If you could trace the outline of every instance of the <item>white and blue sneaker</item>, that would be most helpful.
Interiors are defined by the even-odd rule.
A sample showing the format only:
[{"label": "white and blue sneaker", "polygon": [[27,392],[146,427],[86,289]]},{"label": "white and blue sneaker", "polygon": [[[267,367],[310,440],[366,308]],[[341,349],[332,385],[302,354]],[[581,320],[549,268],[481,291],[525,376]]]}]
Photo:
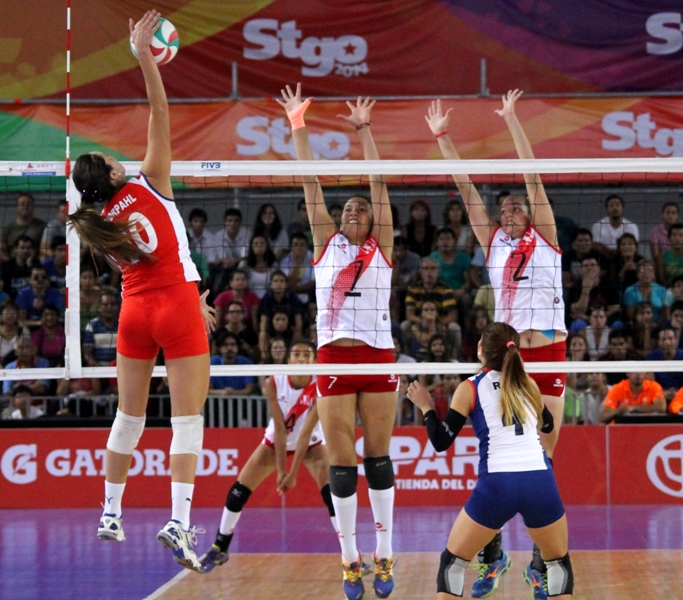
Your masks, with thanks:
[{"label": "white and blue sneaker", "polygon": [[197,542],[196,533],[204,533],[204,529],[198,529],[194,527],[187,531],[183,530],[179,521],[175,520],[170,520],[162,530],[157,534],[157,538],[161,543],[172,551],[176,562],[186,568],[198,572],[202,572],[202,565],[197,557],[193,547]]},{"label": "white and blue sneaker", "polygon": [[100,540],[115,541],[122,542],[126,540],[122,526],[122,517],[116,517],[116,515],[106,513],[101,516],[97,536]]}]

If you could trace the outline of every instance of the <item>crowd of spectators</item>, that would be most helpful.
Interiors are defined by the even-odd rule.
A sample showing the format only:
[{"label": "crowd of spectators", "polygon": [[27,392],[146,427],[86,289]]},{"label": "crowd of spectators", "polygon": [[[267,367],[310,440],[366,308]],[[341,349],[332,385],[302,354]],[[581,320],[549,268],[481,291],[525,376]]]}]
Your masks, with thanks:
[{"label": "crowd of spectators", "polygon": [[[624,217],[623,198],[611,194],[605,201],[606,216],[590,226],[579,226],[567,217],[557,215],[561,249],[569,361],[658,360],[683,360],[683,228],[676,204],[669,202],[662,207],[662,222],[652,229],[648,241],[641,239],[639,226]],[[209,303],[216,307],[217,327],[211,338],[212,365],[277,364],[283,362],[288,342],[299,337],[316,340],[316,310],[311,231],[303,199],[297,206],[297,220],[285,225],[272,202],[259,206],[253,227],[245,226],[240,209],[225,209],[222,229],[210,232],[206,210],[194,207],[188,214],[187,234],[192,258],[201,274],[200,289],[209,291]],[[408,221],[402,228],[395,210],[391,314],[397,362],[475,362],[479,334],[494,316],[493,296],[482,249],[477,244],[460,200],[448,201],[439,224],[433,223],[429,201],[419,197],[410,204]],[[5,369],[63,365],[65,342],[66,205],[60,201],[54,218],[47,224],[34,217],[33,197],[23,193],[16,198],[16,218],[4,227],[1,240],[0,359]],[[683,375],[676,373],[608,373],[587,373],[568,376],[567,417],[574,422],[605,423],[626,412],[679,411],[683,403]],[[115,366],[121,277],[105,258],[82,247],[80,282],[82,358],[85,366]],[[94,396],[116,393],[116,380],[4,381],[3,393],[13,398],[2,417],[17,418],[37,415],[24,407],[26,393],[35,395]],[[211,377],[211,395],[241,396],[260,393],[262,379],[243,375]],[[418,377],[433,394],[439,410],[445,410],[459,376],[434,374]],[[416,422],[411,403],[399,406],[400,423]],[[163,393],[164,381],[153,380],[151,393]],[[340,220],[342,205],[333,205],[329,213]],[[405,386],[415,377],[402,377]],[[508,194],[500,192],[497,204]]]}]

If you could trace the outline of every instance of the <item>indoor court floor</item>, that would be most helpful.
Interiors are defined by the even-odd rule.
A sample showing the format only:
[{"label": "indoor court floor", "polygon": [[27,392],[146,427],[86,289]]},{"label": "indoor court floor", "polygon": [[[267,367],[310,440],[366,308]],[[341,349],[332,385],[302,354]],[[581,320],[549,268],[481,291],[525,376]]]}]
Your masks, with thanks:
[{"label": "indoor court floor", "polygon": [[[124,520],[126,543],[101,542],[95,536],[100,511],[94,509],[0,510],[0,598],[4,600],[153,600],[214,600],[232,598],[260,600],[273,597],[285,600],[343,600],[339,551],[325,508],[246,508],[235,532],[229,562],[205,576],[178,568],[169,552],[156,539],[156,534],[169,518],[168,509],[127,509]],[[683,505],[631,505],[627,506],[569,506],[570,548],[575,575],[575,598],[585,600],[675,600],[683,596]],[[398,558],[395,570],[396,587],[391,599],[419,600],[435,598],[435,580],[439,557],[459,507],[395,508],[394,551]],[[493,597],[506,600],[531,598],[531,591],[523,582],[521,574],[530,557],[531,543],[518,516],[503,531],[504,548],[510,551],[513,563]],[[193,509],[195,526],[207,529],[197,543],[198,555],[211,547],[222,509]],[[370,508],[360,508],[358,518],[358,547],[369,556],[375,544]],[[472,567],[468,570],[464,598],[469,597],[469,590],[478,572]],[[365,578],[366,598],[374,598],[371,575]]]}]

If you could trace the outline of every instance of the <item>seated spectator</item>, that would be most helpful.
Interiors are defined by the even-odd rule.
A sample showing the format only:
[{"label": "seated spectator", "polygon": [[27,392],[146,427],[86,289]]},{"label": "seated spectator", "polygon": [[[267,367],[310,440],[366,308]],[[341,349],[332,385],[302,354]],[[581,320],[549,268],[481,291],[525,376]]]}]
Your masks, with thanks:
[{"label": "seated spectator", "polygon": [[35,257],[35,250],[33,242],[31,238],[27,236],[21,236],[14,243],[12,247],[12,257],[7,260],[2,261],[0,268],[0,277],[2,280],[2,289],[14,301],[20,289],[25,288],[30,282],[31,268],[33,264],[37,264]]},{"label": "seated spectator", "polygon": [[638,264],[643,258],[638,252],[638,245],[635,236],[629,233],[625,233],[618,239],[617,244],[618,249],[611,265],[609,278],[617,287],[621,297],[627,288],[632,285],[637,283]]},{"label": "seated spectator", "polygon": [[268,289],[268,284],[273,273],[279,269],[279,264],[272,250],[269,246],[266,237],[262,235],[255,235],[250,241],[247,256],[240,261],[239,265],[247,274],[250,290],[254,292],[259,299],[263,297]]},{"label": "seated spectator", "polygon": [[[282,336],[275,336],[270,339],[267,353],[262,359],[261,364],[287,364],[287,344],[285,340]],[[260,389],[263,390],[266,381],[268,377],[267,375],[259,375],[258,380]]]},{"label": "seated spectator", "polygon": [[653,312],[652,308],[648,302],[640,302],[636,304],[633,322],[631,327],[633,348],[638,354],[640,358],[643,358],[657,346],[658,329],[653,317]]},{"label": "seated spectator", "polygon": [[[75,414],[82,416],[91,416],[98,413],[98,409],[105,406],[95,398],[102,393],[102,384],[107,381],[99,378],[84,378],[76,379],[58,379],[55,395],[62,398],[62,408],[56,413],[61,416]],[[85,398],[93,398],[93,400],[87,403],[80,403],[79,401]]]},{"label": "seated spectator", "polygon": [[258,296],[248,288],[248,277],[246,271],[239,269],[235,269],[231,275],[229,283],[229,289],[223,291],[216,297],[214,302],[216,322],[216,326],[220,327],[225,324],[227,307],[232,302],[238,302],[242,307],[246,327],[255,328],[259,322],[258,317],[258,308],[260,300]]},{"label": "seated spectator", "polygon": [[313,250],[313,245],[312,234],[305,199],[301,199],[297,206],[297,213],[299,220],[291,222],[287,225],[287,234],[290,242],[294,233],[302,233],[305,235],[308,242],[309,249]]},{"label": "seated spectator", "polygon": [[287,282],[286,275],[281,271],[275,271],[271,276],[270,289],[260,301],[258,310],[259,320],[259,349],[263,355],[267,350],[267,332],[269,321],[277,310],[281,310],[287,313],[289,322],[293,324],[292,337],[297,339],[302,337],[304,307],[298,297],[287,290]]},{"label": "seated spectator", "polygon": [[671,285],[675,277],[683,275],[683,223],[675,223],[670,226],[668,233],[670,248],[661,253],[662,277],[661,281],[667,286]]},{"label": "seated spectator", "polygon": [[64,366],[64,357],[66,338],[64,328],[59,322],[59,313],[56,307],[48,303],[43,310],[41,318],[41,327],[31,334],[31,340],[39,355],[48,360],[51,367],[57,367]]},{"label": "seated spectator", "polygon": [[619,313],[619,295],[614,286],[608,282],[603,281],[598,260],[592,257],[583,258],[581,265],[581,279],[568,290],[568,303],[569,315],[568,324],[570,329],[580,328],[578,324],[574,325],[574,321],[580,321],[584,326],[588,325],[588,309],[599,306],[604,310],[607,317],[607,322],[610,323],[612,317],[616,318]]},{"label": "seated spectator", "polygon": [[217,262],[217,249],[218,243],[215,239],[214,234],[209,231],[206,227],[208,220],[208,216],[205,210],[201,208],[193,208],[190,212],[188,218],[189,224],[188,231],[188,241],[190,250],[203,256],[206,261],[210,266]]},{"label": "seated spectator", "polygon": [[0,314],[0,360],[3,366],[16,359],[16,354],[15,349],[17,340],[21,337],[30,337],[30,332],[28,328],[19,325],[18,317],[19,313],[15,306],[10,301],[2,307]]},{"label": "seated spectator", "polygon": [[579,229],[578,225],[570,218],[566,216],[558,214],[557,205],[553,199],[548,198],[554,216],[557,232],[558,244],[563,253],[568,252],[572,249],[572,245]]},{"label": "seated spectator", "polygon": [[81,265],[80,270],[80,285],[79,289],[80,301],[80,330],[82,332],[90,321],[98,316],[99,312],[98,305],[101,289],[97,284],[96,274],[92,266],[86,263]]},{"label": "seated spectator", "polygon": [[666,412],[667,407],[662,388],[657,382],[647,380],[643,372],[630,372],[625,379],[613,386],[608,392],[599,418],[601,423],[611,423],[616,416],[631,413],[641,413]]},{"label": "seated spectator", "polygon": [[662,207],[662,222],[658,224],[651,230],[649,238],[650,250],[651,256],[654,261],[658,278],[658,282],[664,284],[664,278],[662,270],[661,255],[664,251],[670,248],[668,233],[669,227],[678,221],[679,213],[678,205],[674,202],[665,202]]},{"label": "seated spectator", "polygon": [[683,301],[683,275],[677,276],[672,279],[670,287],[667,289],[664,304],[667,307],[669,315],[671,314],[671,307],[674,302],[679,302]]},{"label": "seated spectator", "polygon": [[34,265],[31,269],[31,273],[28,285],[19,291],[16,298],[16,305],[19,311],[19,318],[22,323],[29,328],[40,326],[42,312],[45,306],[49,304],[53,305],[58,311],[59,316],[61,321],[64,314],[65,302],[64,297],[57,289],[50,287],[47,274],[45,268],[41,265]]},{"label": "seated spectator", "polygon": [[248,233],[246,228],[242,226],[242,214],[239,209],[231,207],[227,209],[224,214],[224,227],[214,235],[215,251],[215,261],[220,264],[223,270],[230,273],[246,255],[249,247],[248,240]]},{"label": "seated spectator", "polygon": [[486,257],[484,252],[480,245],[477,244],[474,250],[470,270],[470,280],[472,285],[473,291],[478,290],[485,285],[490,284],[490,279],[486,263]]},{"label": "seated spectator", "polygon": [[[453,362],[457,362],[450,359],[450,350],[444,337],[439,334],[435,334],[429,341],[426,354],[422,362],[436,363]],[[440,385],[443,377],[443,375],[436,374],[418,375],[418,380],[430,393]]]},{"label": "seated spectator", "polygon": [[418,283],[408,288],[406,299],[406,320],[400,325],[406,335],[410,330],[411,325],[418,322],[423,303],[427,301],[434,302],[437,308],[439,321],[444,325],[449,325],[457,322],[457,310],[455,296],[450,288],[438,278],[438,263],[433,258],[427,257],[422,259]]},{"label": "seated spectator", "polygon": [[250,358],[255,362],[259,361],[261,357],[258,347],[258,335],[252,327],[248,327],[245,322],[243,307],[238,301],[232,301],[227,306],[225,323],[222,328],[218,328],[213,334],[212,349],[212,353],[217,354],[222,338],[223,332],[228,332],[236,336],[240,353]]},{"label": "seated spectator", "polygon": [[290,345],[293,339],[297,339],[293,336],[291,324],[289,318],[289,313],[283,309],[276,309],[271,315],[266,325],[266,348],[270,345],[270,340],[276,337],[281,337],[284,339],[286,346]]},{"label": "seated spectator", "polygon": [[[19,369],[45,368],[49,368],[50,366],[47,360],[36,355],[36,350],[29,337],[20,337],[16,343],[16,351],[17,359],[9,363],[4,367],[8,370]],[[3,394],[8,395],[18,386],[22,384],[29,387],[31,395],[36,396],[45,395],[49,392],[50,386],[49,380],[42,380],[28,379],[26,380],[7,380],[3,381]],[[29,377],[30,373],[25,375]]]},{"label": "seated spectator", "polygon": [[278,262],[291,244],[291,240],[284,229],[279,215],[275,206],[271,203],[266,203],[259,206],[256,216],[252,237],[260,236],[264,235]]},{"label": "seated spectator", "polygon": [[310,293],[315,290],[315,278],[312,264],[313,254],[309,249],[306,237],[303,233],[294,233],[290,242],[290,252],[280,261],[280,267],[287,277],[287,285],[289,291],[297,295],[299,299],[304,305],[308,304],[308,298]]},{"label": "seated spectator", "polygon": [[622,303],[623,303],[625,316],[628,321],[633,321],[635,305],[640,302],[645,302],[649,303],[652,309],[655,324],[663,323],[668,317],[668,311],[665,306],[666,288],[655,282],[654,263],[648,259],[643,259],[638,264],[637,283],[629,287],[625,290]]},{"label": "seated spectator", "polygon": [[394,244],[392,252],[392,264],[394,265],[392,273],[392,287],[398,291],[405,293],[410,285],[416,282],[419,276],[421,261],[421,257],[414,252],[408,250],[407,240],[402,236],[396,236],[394,239]]},{"label": "seated spectator", "polygon": [[3,259],[8,258],[9,249],[14,247],[17,240],[23,237],[27,237],[31,240],[33,249],[38,249],[46,226],[45,222],[39,219],[34,216],[34,208],[35,202],[33,196],[28,193],[21,193],[16,196],[16,218],[8,224],[4,226],[1,237],[0,250]]},{"label": "seated spectator", "polygon": [[[343,211],[343,206],[338,203],[332,203],[328,208],[328,212],[334,223],[337,231],[339,231],[341,224],[341,219]],[[395,228],[398,222],[395,218],[393,222]],[[395,209],[394,205],[392,205],[392,215],[396,214],[393,209]]]},{"label": "seated spectator", "polygon": [[109,366],[112,360],[116,360],[116,346],[118,327],[118,298],[113,292],[103,291],[100,296],[98,304],[98,316],[88,323],[82,336],[82,349],[84,360],[88,366]]},{"label": "seated spectator", "polygon": [[479,341],[486,326],[492,321],[487,310],[480,307],[475,307],[469,314],[467,320],[463,337],[461,356],[462,362],[479,362],[477,355],[478,345]]},{"label": "seated spectator", "polygon": [[[228,376],[211,376],[209,395],[238,396],[249,395],[255,392],[255,379],[253,376],[241,375],[232,375]],[[212,356],[210,360],[211,365],[244,365],[253,364],[250,359],[238,353],[238,340],[234,335],[227,333],[223,337],[219,350],[220,354],[216,356]]]},{"label": "seated spectator", "polygon": [[66,237],[59,235],[52,237],[51,252],[51,256],[43,260],[42,263],[45,268],[50,286],[58,290],[64,296],[66,292],[66,270],[67,254]]},{"label": "seated spectator", "polygon": [[638,241],[639,239],[639,227],[629,220],[623,217],[624,211],[624,201],[619,195],[613,194],[606,198],[605,205],[607,216],[592,225],[591,229],[595,248],[608,255],[612,255],[616,254],[617,244],[617,239],[625,233],[632,233]]},{"label": "seated spectator", "polygon": [[572,244],[572,248],[567,252],[562,254],[561,264],[563,287],[566,291],[581,280],[581,264],[584,258],[592,258],[596,260],[600,267],[603,277],[607,276],[607,266],[608,258],[597,250],[593,248],[593,237],[591,231],[585,228],[579,228]]},{"label": "seated spectator", "polygon": [[683,388],[680,388],[670,403],[667,410],[669,413],[677,415],[683,414]]},{"label": "seated spectator", "polygon": [[402,235],[407,241],[409,250],[417,254],[421,257],[425,257],[433,251],[436,233],[436,228],[431,221],[431,212],[429,204],[426,199],[418,198],[412,202],[409,211],[409,223],[403,228]]},{"label": "seated spectator", "polygon": [[450,335],[456,332],[449,330],[449,328],[441,323],[438,318],[436,303],[429,301],[425,301],[422,306],[418,323],[412,323],[408,342],[411,356],[426,356],[426,347],[432,337],[436,334],[442,334],[448,341],[452,353],[451,358],[457,358],[462,345],[461,332],[457,332],[458,335]]},{"label": "seated spectator", "polygon": [[457,387],[462,382],[459,374],[448,373],[443,375],[440,383],[431,393],[434,404],[434,408],[441,423],[444,421],[448,412],[453,396]]},{"label": "seated spectator", "polygon": [[[647,356],[647,360],[654,361],[660,361],[683,360],[683,350],[677,348],[677,338],[674,329],[670,327],[665,327],[659,330],[658,337],[658,349],[651,351]],[[679,389],[683,387],[683,366],[679,372],[654,372],[655,381],[662,386],[667,402],[671,401]]]},{"label": "seated spectator", "polygon": [[[609,347],[609,351],[605,354],[599,357],[597,361],[615,361],[638,360],[639,356],[633,348],[629,346],[629,333],[622,329],[613,329],[608,336]],[[626,377],[625,373],[614,373],[606,372],[606,377],[609,385],[614,385],[618,383]]]},{"label": "seated spectator", "polygon": [[495,318],[495,294],[491,284],[489,283],[482,286],[477,292],[473,302],[473,308],[484,308],[487,312],[491,323]]},{"label": "seated spectator", "polygon": [[449,201],[445,207],[442,214],[443,218],[443,228],[447,228],[453,231],[456,241],[455,247],[457,251],[464,252],[469,256],[472,256],[474,252],[475,238],[468,222],[467,214],[460,200],[455,199]]},{"label": "seated spectator", "polygon": [[394,344],[394,358],[396,363],[415,363],[417,362],[415,358],[404,353],[403,345],[398,337],[394,335],[392,337]]},{"label": "seated spectator", "polygon": [[607,353],[609,344],[608,337],[611,329],[606,326],[607,318],[603,307],[595,307],[590,310],[589,320],[589,324],[583,331],[590,359],[594,361],[601,355]]},{"label": "seated spectator", "polygon": [[3,410],[1,419],[29,419],[41,417],[45,414],[42,408],[32,405],[31,389],[26,385],[21,384],[14,387],[12,391],[12,402],[7,408]]},{"label": "seated spectator", "polygon": [[[573,362],[582,361],[590,361],[590,357],[586,341],[582,334],[578,334],[570,337],[567,347],[567,361]],[[584,390],[587,385],[587,381],[585,373],[567,373],[567,386],[571,388],[577,393]]]},{"label": "seated spectator", "polygon": [[66,227],[68,220],[67,207],[67,203],[66,199],[60,199],[57,206],[57,210],[54,218],[49,221],[43,232],[40,244],[40,255],[41,259],[47,258],[50,254],[52,250],[55,237],[61,237],[66,239]]},{"label": "seated spectator", "polygon": [[439,279],[445,283],[452,290],[460,311],[463,315],[467,313],[472,303],[471,291],[472,287],[470,279],[471,259],[466,252],[457,250],[455,234],[452,230],[445,228],[438,231],[436,238],[436,250],[428,256],[434,259],[439,266]]},{"label": "seated spectator", "polygon": [[677,342],[677,348],[683,349],[683,301],[676,301],[671,305],[670,310],[671,318],[663,324],[663,327],[671,327],[674,331]]},{"label": "seated spectator", "polygon": [[605,399],[610,388],[608,384],[604,373],[586,373],[587,388],[578,394],[578,399],[580,407],[580,413],[581,419],[584,424],[601,424],[600,417]]}]

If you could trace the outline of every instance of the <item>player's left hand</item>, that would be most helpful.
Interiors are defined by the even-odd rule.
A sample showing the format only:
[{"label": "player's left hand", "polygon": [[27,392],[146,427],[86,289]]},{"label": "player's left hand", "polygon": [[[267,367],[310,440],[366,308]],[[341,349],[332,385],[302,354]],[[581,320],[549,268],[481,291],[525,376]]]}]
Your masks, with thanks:
[{"label": "player's left hand", "polygon": [[524,93],[520,90],[515,89],[515,90],[508,91],[506,95],[502,96],[503,108],[495,110],[496,114],[504,118],[510,117],[515,115],[514,107],[516,100]]},{"label": "player's left hand", "polygon": [[296,485],[296,474],[290,472],[278,483],[277,490],[280,495],[282,495],[288,491],[289,489],[293,489]]},{"label": "player's left hand", "polygon": [[351,124],[355,127],[366,123],[370,123],[370,118],[371,110],[376,103],[375,99],[371,101],[369,97],[364,99],[364,100],[359,96],[356,101],[355,105],[350,101],[345,102],[351,111],[351,115],[337,115],[337,117],[343,119]]},{"label": "player's left hand", "polygon": [[207,334],[209,334],[215,330],[216,322],[215,313],[215,309],[207,304],[206,299],[209,293],[209,290],[206,290],[200,297],[200,304],[202,313],[205,323]]}]

